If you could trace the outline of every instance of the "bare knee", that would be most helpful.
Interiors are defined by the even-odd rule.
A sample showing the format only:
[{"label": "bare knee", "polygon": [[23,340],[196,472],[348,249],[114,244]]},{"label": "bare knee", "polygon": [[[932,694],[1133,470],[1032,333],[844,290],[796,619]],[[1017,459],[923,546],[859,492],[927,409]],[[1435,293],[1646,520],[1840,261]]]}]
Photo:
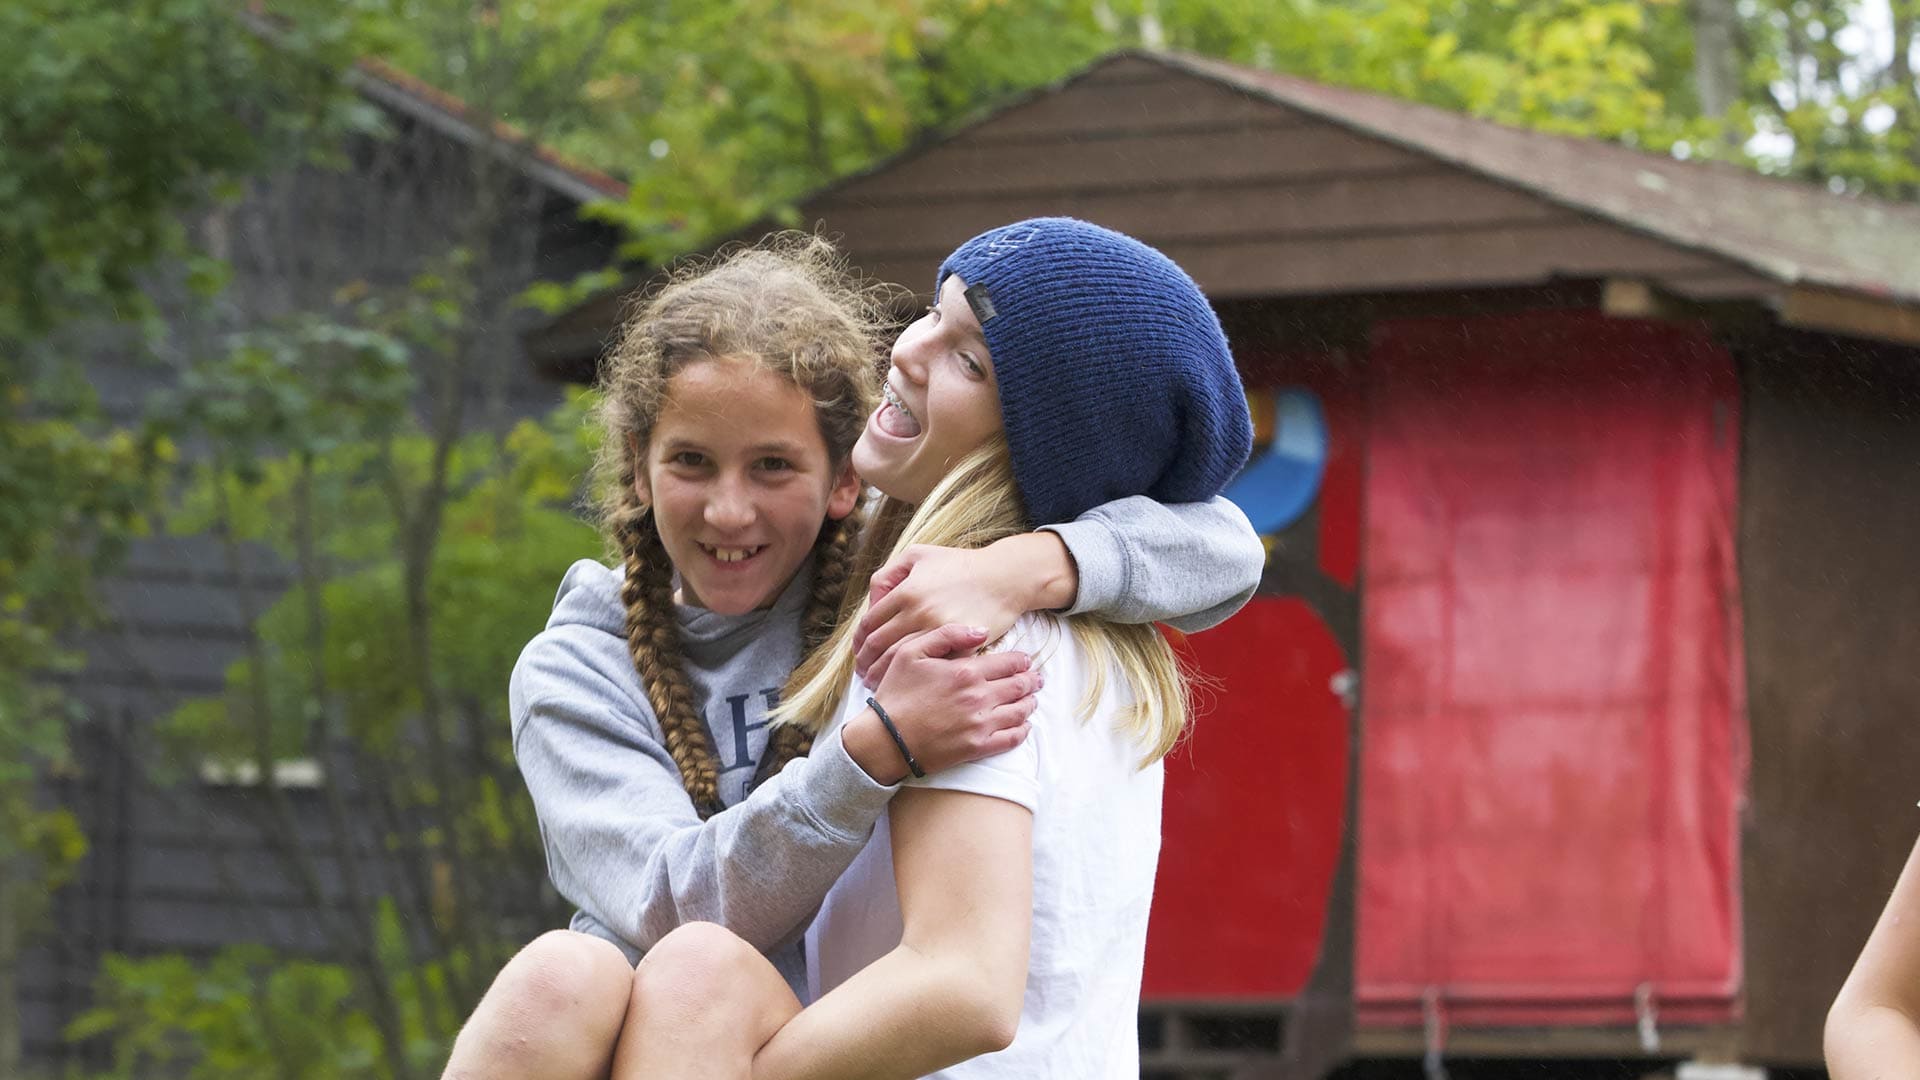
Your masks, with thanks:
[{"label": "bare knee", "polygon": [[688,923],[667,934],[647,952],[633,974],[628,1017],[623,1033],[615,1076],[682,1076],[686,1062],[702,1062],[698,1075],[734,1076],[749,1066],[754,1052],[800,1010],[800,1003],[773,965],[744,939],[712,923]]},{"label": "bare knee", "polygon": [[495,984],[496,990],[505,987],[516,1010],[541,1023],[586,1011],[605,1011],[610,1003],[615,1016],[624,1008],[625,993],[633,971],[620,948],[598,937],[568,930],[549,931],[522,949],[504,969]]},{"label": "bare knee", "polygon": [[641,963],[654,966],[671,965],[689,970],[701,970],[716,966],[722,967],[759,956],[757,950],[738,935],[716,923],[695,921],[683,924],[662,937],[644,956]]},{"label": "bare knee", "polygon": [[770,1023],[776,1028],[800,1008],[799,1002],[774,965],[753,946],[727,929],[710,923],[688,923],[663,937],[645,956],[635,970],[631,995],[632,1010],[654,1025],[676,1017],[679,1023],[756,1028]]},{"label": "bare knee", "polygon": [[564,930],[548,932],[522,949],[501,971],[457,1039],[447,1075],[453,1077],[504,1075],[585,1076],[604,1074],[628,1004],[632,972],[621,949],[597,937]]}]

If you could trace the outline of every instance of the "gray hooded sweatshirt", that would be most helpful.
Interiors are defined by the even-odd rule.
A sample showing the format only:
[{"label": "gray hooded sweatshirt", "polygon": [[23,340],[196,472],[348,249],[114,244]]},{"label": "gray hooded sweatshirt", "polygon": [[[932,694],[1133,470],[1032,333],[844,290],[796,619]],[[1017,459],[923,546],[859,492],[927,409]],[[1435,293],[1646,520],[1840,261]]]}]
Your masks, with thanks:
[{"label": "gray hooded sweatshirt", "polygon": [[[605,938],[635,961],[666,933],[689,921],[719,922],[764,952],[803,999],[806,983],[801,935],[829,888],[860,851],[896,787],[875,783],[846,753],[837,730],[820,737],[811,752],[751,789],[779,689],[800,659],[800,622],[811,589],[811,565],[805,566],[769,609],[733,617],[686,605],[677,608],[688,674],[719,761],[723,811],[702,822],[686,793],[626,644],[621,570],[582,560],[567,570],[546,629],[525,648],[510,679],[510,707],[515,756],[536,808],[552,883],[578,909],[571,928]],[[1243,514],[1228,500],[1168,507],[1137,496],[1096,507],[1072,523],[1048,527],[1064,540],[1077,566],[1079,586],[1073,613],[1094,612],[1122,622],[1164,621],[1187,632],[1209,628],[1238,610],[1255,591],[1265,553]]]}]

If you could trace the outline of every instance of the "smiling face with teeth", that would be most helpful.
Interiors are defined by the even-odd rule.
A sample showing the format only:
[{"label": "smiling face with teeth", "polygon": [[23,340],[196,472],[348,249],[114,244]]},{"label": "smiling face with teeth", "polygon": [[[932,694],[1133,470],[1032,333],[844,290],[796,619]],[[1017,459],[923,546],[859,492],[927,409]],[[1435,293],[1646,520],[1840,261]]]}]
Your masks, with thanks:
[{"label": "smiling face with teeth", "polygon": [[632,452],[645,455],[634,481],[636,496],[653,507],[658,534],[682,580],[681,602],[737,615],[771,605],[807,558],[825,521],[843,518],[854,509],[861,488],[849,462],[832,463],[811,397],[791,380],[749,360],[719,359],[692,363],[673,374],[646,447],[633,443]]},{"label": "smiling face with teeth", "polygon": [[965,283],[956,275],[947,276],[935,304],[904,330],[893,346],[881,402],[853,450],[852,461],[862,478],[888,495],[910,503],[919,503],[960,459],[1004,429],[990,355],[978,321],[965,298]]}]

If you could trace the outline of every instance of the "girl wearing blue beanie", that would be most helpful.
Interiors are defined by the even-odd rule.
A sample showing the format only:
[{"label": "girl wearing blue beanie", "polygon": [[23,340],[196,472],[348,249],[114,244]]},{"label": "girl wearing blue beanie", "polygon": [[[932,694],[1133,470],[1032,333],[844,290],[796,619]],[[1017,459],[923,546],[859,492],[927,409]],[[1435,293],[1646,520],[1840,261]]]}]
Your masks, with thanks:
[{"label": "girl wearing blue beanie", "polygon": [[[771,965],[727,930],[697,923],[670,934],[639,966],[619,1075],[658,1077],[1137,1077],[1136,1017],[1146,929],[1159,844],[1161,759],[1177,741],[1187,716],[1186,690],[1169,646],[1152,627],[1042,614],[1025,616],[997,646],[1031,652],[1043,677],[1030,737],[1013,751],[907,782],[805,932],[810,1004],[804,1007]],[[939,268],[935,302],[894,344],[883,397],[852,452],[857,471],[885,495],[871,526],[874,551],[899,554],[912,545],[975,547],[1131,494],[1181,502],[1215,496],[1246,461],[1252,437],[1244,396],[1220,326],[1195,283],[1164,255],[1128,237],[1082,221],[1047,217],[998,228],[964,243]],[[887,704],[854,674],[851,620],[792,675],[776,720],[821,735]],[[918,775],[910,746],[896,738],[903,762]]]}]

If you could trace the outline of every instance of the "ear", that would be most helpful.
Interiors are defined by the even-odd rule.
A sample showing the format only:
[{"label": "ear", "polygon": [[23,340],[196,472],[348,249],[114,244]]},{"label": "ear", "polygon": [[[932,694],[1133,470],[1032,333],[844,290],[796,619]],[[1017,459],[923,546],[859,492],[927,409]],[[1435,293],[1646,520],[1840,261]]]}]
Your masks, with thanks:
[{"label": "ear", "polygon": [[629,432],[627,438],[629,458],[634,467],[634,491],[640,503],[644,506],[650,506],[651,502],[650,484],[643,451],[636,434]]},{"label": "ear", "polygon": [[837,521],[845,518],[856,508],[861,494],[862,483],[849,458],[840,468],[830,489],[827,513],[829,519]]}]

